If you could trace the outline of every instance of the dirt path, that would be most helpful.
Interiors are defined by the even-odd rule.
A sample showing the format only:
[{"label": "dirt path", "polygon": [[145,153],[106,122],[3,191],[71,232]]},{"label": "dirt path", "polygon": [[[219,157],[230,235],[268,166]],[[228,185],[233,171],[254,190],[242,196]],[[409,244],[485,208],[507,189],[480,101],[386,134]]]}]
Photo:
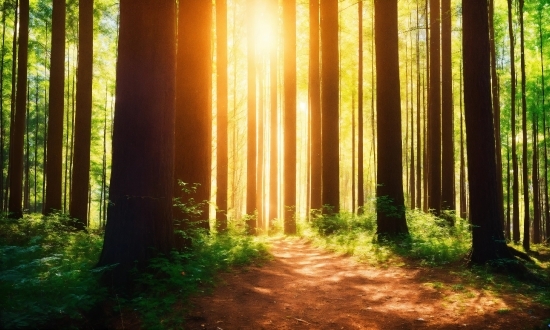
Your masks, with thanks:
[{"label": "dirt path", "polygon": [[542,327],[542,321],[550,317],[550,310],[534,304],[520,294],[513,296],[496,296],[489,291],[471,288],[461,284],[458,277],[450,275],[448,271],[399,267],[380,268],[357,262],[351,258],[336,255],[311,246],[305,240],[282,238],[271,241],[271,249],[274,259],[261,267],[253,267],[223,274],[221,283],[210,295],[194,298],[195,310],[191,313],[185,329],[214,329],[218,330],[239,329],[417,329],[425,328],[448,329],[466,328],[473,329],[530,329]]}]

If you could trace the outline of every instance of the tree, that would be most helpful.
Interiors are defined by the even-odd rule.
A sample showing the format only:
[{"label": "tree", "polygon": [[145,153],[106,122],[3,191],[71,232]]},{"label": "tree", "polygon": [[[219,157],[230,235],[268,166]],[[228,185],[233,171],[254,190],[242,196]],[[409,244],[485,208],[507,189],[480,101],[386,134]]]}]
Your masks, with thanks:
[{"label": "tree", "polygon": [[79,40],[78,69],[76,97],[76,102],[74,150],[74,164],[73,168],[70,204],[70,216],[78,220],[78,226],[81,230],[88,225],[88,195],[90,175],[90,156],[91,134],[92,104],[93,53],[93,0],[80,0],[79,5]]},{"label": "tree", "polygon": [[216,225],[218,232],[223,232],[227,230],[227,217],[228,175],[228,83],[227,60],[227,0],[220,0],[216,2],[216,22],[217,44],[217,136],[217,184],[216,205],[217,209],[216,216],[217,221]]},{"label": "tree", "polygon": [[522,135],[523,139],[522,150],[522,164],[523,170],[522,174],[523,188],[524,214],[523,248],[527,251],[530,249],[530,231],[529,198],[528,162],[527,114],[526,93],[526,83],[525,60],[525,49],[524,26],[524,20],[523,16],[524,12],[524,0],[519,0],[519,14],[520,36],[520,50],[521,84],[522,123]]},{"label": "tree", "polygon": [[118,264],[109,279],[116,285],[123,285],[128,278],[128,272],[137,260],[140,267],[158,253],[169,253],[173,246],[172,206],[174,171],[175,73],[176,54],[175,43],[176,21],[175,2],[170,0],[147,0],[139,1],[121,0],[120,5],[120,36],[118,50],[116,99],[113,138],[113,154],[108,213],[104,243],[98,266]]},{"label": "tree", "polygon": [[428,208],[436,215],[440,215],[441,205],[441,83],[440,76],[441,72],[440,49],[440,7],[439,0],[429,0],[430,6],[429,18],[430,23],[429,40],[429,75],[428,130]]},{"label": "tree", "polygon": [[512,153],[513,191],[513,202],[512,225],[513,229],[512,234],[512,238],[515,243],[519,243],[520,239],[519,208],[519,169],[517,156],[516,135],[516,81],[515,58],[515,39],[513,31],[512,6],[512,0],[508,0],[507,4],[508,6],[508,28],[510,43],[510,60],[511,90],[510,95],[511,99],[510,103],[511,107],[511,125],[512,147]]},{"label": "tree", "polygon": [[375,36],[376,52],[377,128],[377,187],[376,191],[377,203],[377,236],[393,238],[400,235],[408,235],[408,229],[405,217],[405,210],[403,190],[401,128],[401,109],[399,71],[397,5],[397,0],[375,0]]},{"label": "tree", "polygon": [[359,38],[358,63],[358,175],[357,184],[358,188],[357,201],[358,213],[362,215],[364,206],[364,133],[363,104],[363,2],[359,0],[358,5],[358,32]]},{"label": "tree", "polygon": [[[268,221],[270,222],[278,217],[279,192],[278,187],[278,150],[279,152],[278,143],[278,118],[279,114],[278,110],[277,89],[277,70],[278,66],[277,57],[277,45],[272,45],[270,53],[270,174],[269,185],[270,189],[269,194],[269,212]],[[278,0],[272,0],[270,1],[272,13],[278,13]],[[272,14],[272,22],[274,31],[277,31],[277,23],[278,19],[276,14]]]},{"label": "tree", "polygon": [[[211,51],[211,35],[212,7],[211,2],[200,0],[183,0],[179,2],[178,15],[176,86],[176,100],[175,147],[177,151],[175,155],[174,190],[175,195],[184,198],[178,181],[190,184],[198,184],[196,191],[192,197],[199,203],[203,203],[200,208],[201,214],[198,219],[198,228],[209,229],[209,204],[204,202],[210,200],[211,184],[211,144],[212,140],[211,79],[212,72]],[[176,223],[176,227],[185,230],[188,216],[178,209],[174,209],[174,219],[182,222]],[[186,243],[178,237],[176,241],[177,248],[182,248]]]},{"label": "tree", "polygon": [[284,182],[284,203],[285,209],[284,230],[285,234],[296,234],[296,145],[296,4],[295,0],[283,0],[283,7],[284,54],[284,110],[283,114],[284,126],[284,170],[283,174]]},{"label": "tree", "polygon": [[323,207],[327,205],[331,208],[330,213],[338,213],[340,204],[339,174],[339,66],[338,43],[338,0],[321,0],[320,5],[320,9],[321,61],[322,65],[321,74],[321,102],[322,124],[322,201]]},{"label": "tree", "polygon": [[[456,211],[455,200],[454,148],[453,137],[454,133],[453,122],[453,96],[452,85],[453,81],[452,72],[451,33],[452,23],[451,0],[442,0],[441,4],[441,99],[441,142],[442,146],[441,157],[441,210]],[[453,224],[453,217],[446,217],[449,224]]]},{"label": "tree", "polygon": [[247,86],[248,90],[247,97],[247,170],[246,206],[246,212],[249,217],[247,224],[249,234],[255,233],[256,229],[256,221],[254,214],[256,211],[256,166],[257,162],[256,145],[256,80],[254,34],[254,14],[255,0],[247,0],[247,56],[248,60],[247,79]]},{"label": "tree", "polygon": [[[482,264],[503,258],[512,258],[505,241],[503,232],[502,223],[497,194],[497,175],[494,130],[491,97],[489,43],[487,0],[463,0],[463,54],[464,76],[464,97],[467,145],[468,169],[470,204],[469,218],[472,224],[472,248],[469,263],[474,264]],[[487,155],[493,155],[490,159]]]},{"label": "tree", "polygon": [[52,18],[51,55],[49,96],[49,114],[48,127],[47,150],[46,177],[46,197],[44,209],[45,214],[49,214],[53,212],[62,210],[61,198],[62,196],[63,128],[64,102],[64,91],[65,35],[66,5],[65,0],[53,0]]},{"label": "tree", "polygon": [[310,0],[309,5],[309,17],[310,21],[309,28],[309,86],[308,84],[309,94],[310,128],[310,175],[310,209],[318,210],[322,208],[322,133],[320,79],[320,54],[319,49],[320,25],[320,9],[319,0]]},{"label": "tree", "polygon": [[22,217],[23,179],[23,170],[24,138],[25,134],[27,106],[26,102],[27,90],[28,45],[29,41],[29,0],[21,0],[20,4],[19,41],[18,64],[16,101],[15,106],[15,113],[11,127],[13,131],[10,135],[9,183],[10,195],[8,209],[10,216],[17,219]]}]

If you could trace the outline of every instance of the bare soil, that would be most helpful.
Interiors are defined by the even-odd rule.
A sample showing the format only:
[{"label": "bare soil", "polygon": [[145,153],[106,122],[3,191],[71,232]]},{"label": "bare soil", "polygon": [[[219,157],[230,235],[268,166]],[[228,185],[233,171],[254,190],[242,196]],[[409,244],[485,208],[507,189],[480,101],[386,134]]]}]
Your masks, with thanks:
[{"label": "bare soil", "polygon": [[253,266],[222,274],[220,284],[208,295],[193,298],[194,308],[186,320],[185,329],[213,329],[217,330],[240,329],[457,329],[549,329],[550,309],[534,302],[531,298],[520,293],[497,293],[482,286],[473,286],[462,282],[462,278],[448,269],[410,266],[382,266],[358,262],[351,257],[339,255],[314,247],[306,239],[288,238],[277,238],[270,242],[273,259],[261,266]]}]

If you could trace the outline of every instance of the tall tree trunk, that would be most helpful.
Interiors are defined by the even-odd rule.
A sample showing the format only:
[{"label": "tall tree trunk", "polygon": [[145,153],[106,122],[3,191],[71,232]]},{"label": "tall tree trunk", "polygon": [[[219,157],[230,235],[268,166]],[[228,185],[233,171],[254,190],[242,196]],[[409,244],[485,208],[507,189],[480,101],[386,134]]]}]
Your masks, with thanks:
[{"label": "tall tree trunk", "polygon": [[508,147],[506,148],[507,154],[507,206],[507,210],[505,228],[505,237],[507,241],[511,241],[511,209],[510,198],[511,192],[510,165],[510,151]]},{"label": "tall tree trunk", "polygon": [[[212,5],[210,1],[196,0],[181,0],[178,7],[178,20],[176,84],[177,91],[176,100],[175,145],[176,149],[175,162],[174,194],[184,201],[190,197],[201,204],[200,209],[201,214],[197,216],[192,216],[174,208],[174,219],[180,221],[176,223],[176,227],[185,231],[190,221],[196,222],[196,227],[209,230],[209,204],[211,188],[211,169],[212,117],[211,101],[212,79],[211,39]],[[193,196],[187,196],[181,190],[178,180],[188,184],[199,184]],[[179,234],[176,240],[176,248],[181,249],[188,243]]]},{"label": "tall tree trunk", "polygon": [[320,30],[320,13],[319,0],[310,0],[309,5],[310,22],[309,29],[309,49],[309,99],[311,118],[310,143],[311,143],[311,162],[309,165],[311,169],[310,208],[314,210],[320,210],[322,207],[322,146],[321,108],[320,77],[320,46],[319,42]]},{"label": "tall tree trunk", "polygon": [[[19,17],[18,13],[19,5],[19,1],[15,0],[13,7],[14,11],[14,22],[12,46],[12,71],[11,80],[10,113],[10,122],[9,127],[10,137],[9,135],[10,142],[14,139],[13,135],[15,130],[13,129],[14,125],[14,121],[16,110],[16,98],[17,76],[17,62],[18,46],[17,48],[18,40],[18,24]],[[9,211],[9,204],[8,197],[9,199],[10,181],[9,158],[11,158],[11,149],[10,151],[10,155],[8,159],[8,174],[6,178],[7,184],[5,188],[5,199],[4,204],[8,206],[8,213]],[[11,142],[9,144],[11,147]]]},{"label": "tall tree trunk", "polygon": [[322,66],[321,83],[322,141],[322,205],[330,207],[329,213],[339,213],[340,204],[339,173],[339,83],[338,16],[338,0],[321,0],[320,11],[321,19],[320,23],[321,41],[321,60]]},{"label": "tall tree trunk", "polygon": [[9,188],[10,190],[8,210],[10,217],[17,219],[22,217],[23,179],[23,167],[24,141],[26,121],[26,111],[27,76],[28,56],[29,30],[29,0],[21,0],[20,4],[19,41],[19,49],[17,63],[17,87],[15,107],[15,112],[12,126],[13,134],[10,134],[11,139],[10,144],[9,176]]},{"label": "tall tree trunk", "polygon": [[25,159],[24,164],[24,178],[23,201],[23,210],[29,212],[30,202],[29,198],[30,188],[29,182],[30,164],[30,157],[29,153],[30,149],[29,143],[30,144],[29,132],[30,124],[30,87],[27,83],[26,98],[26,108],[25,139],[25,150],[24,154]]},{"label": "tall tree trunk", "polygon": [[522,134],[523,138],[522,151],[522,159],[523,169],[522,173],[523,183],[524,213],[523,247],[526,251],[530,250],[530,226],[529,203],[529,199],[528,160],[528,149],[527,126],[527,115],[526,92],[525,54],[524,25],[524,20],[523,16],[524,12],[524,0],[519,0],[519,16],[520,32],[521,76],[521,92],[522,114]]},{"label": "tall tree trunk", "polygon": [[358,190],[357,197],[358,214],[363,214],[364,210],[364,199],[365,201],[364,192],[364,124],[363,111],[364,113],[363,104],[363,1],[358,1],[358,25],[359,44],[358,59],[358,121],[358,162],[357,169],[358,173],[357,186]]},{"label": "tall tree trunk", "polygon": [[93,53],[93,10],[94,4],[93,0],[80,0],[79,5],[79,24],[78,69],[76,92],[76,108],[74,134],[74,165],[73,167],[70,203],[70,216],[78,220],[77,225],[81,230],[89,225],[88,214],[88,197],[90,174],[90,156],[91,134],[92,104]]},{"label": "tall tree trunk", "polygon": [[510,101],[511,109],[511,126],[512,148],[513,196],[513,216],[512,223],[513,229],[512,238],[515,243],[520,243],[519,202],[519,169],[517,156],[516,137],[516,81],[515,58],[515,39],[513,29],[513,23],[512,0],[508,0],[508,25],[510,44],[510,61],[511,83],[511,103]]},{"label": "tall tree trunk", "polygon": [[377,236],[395,238],[396,236],[409,234],[405,216],[405,209],[403,191],[401,130],[401,111],[399,71],[397,4],[397,0],[375,0],[375,31],[377,79],[376,83],[377,91],[377,177]]},{"label": "tall tree trunk", "polygon": [[465,142],[464,130],[463,126],[464,122],[463,116],[464,112],[463,105],[463,71],[461,65],[460,74],[460,91],[459,95],[461,95],[460,100],[460,198],[460,218],[464,219],[468,218],[468,212],[466,190],[466,167],[464,146]]},{"label": "tall tree trunk", "polygon": [[228,195],[228,70],[227,65],[228,61],[227,46],[227,0],[218,0],[216,3],[216,30],[217,36],[216,40],[217,44],[217,51],[216,60],[217,66],[216,70],[217,74],[217,171],[216,218],[216,228],[219,233],[227,231],[227,215],[228,205],[227,201]]},{"label": "tall tree trunk", "polygon": [[[5,146],[5,135],[6,133],[4,125],[4,112],[3,101],[0,101],[0,166],[2,170],[0,172],[0,214],[3,214],[4,210],[4,182],[5,174],[4,176],[5,160],[4,148]],[[1,54],[0,69],[0,93],[3,94],[4,92],[4,76],[5,54],[5,46],[6,24],[6,13],[5,2],[4,7],[2,11],[2,44],[0,50]]]},{"label": "tall tree trunk", "polygon": [[541,224],[540,201],[539,177],[538,160],[538,117],[534,112],[532,115],[532,136],[533,140],[532,163],[532,173],[533,195],[533,244],[540,244],[542,240],[541,235]]},{"label": "tall tree trunk", "polygon": [[52,21],[52,36],[49,99],[49,112],[48,131],[47,148],[46,181],[46,188],[45,213],[49,214],[62,209],[61,199],[62,195],[62,177],[63,131],[64,99],[64,71],[65,49],[65,33],[66,5],[65,0],[53,0]]},{"label": "tall tree trunk", "polygon": [[283,174],[284,190],[284,205],[285,209],[284,230],[285,234],[296,234],[296,207],[297,203],[296,194],[296,163],[297,159],[296,152],[296,73],[296,0],[283,0],[283,21],[284,43],[284,109],[283,113],[284,123],[284,170]]},{"label": "tall tree trunk", "polygon": [[[270,189],[269,196],[269,214],[268,221],[271,223],[274,219],[278,218],[279,192],[278,171],[279,166],[278,161],[278,154],[279,150],[278,145],[278,132],[279,128],[278,121],[279,116],[278,107],[278,85],[278,76],[277,72],[278,68],[277,55],[277,44],[273,45],[270,51],[270,176],[269,185]],[[278,0],[271,0],[272,20],[272,27],[274,31],[278,31],[278,25],[277,27],[278,18],[276,14],[278,11]]]},{"label": "tall tree trunk", "polygon": [[109,208],[104,243],[98,266],[118,264],[114,270],[106,274],[105,281],[116,286],[128,285],[129,272],[136,264],[142,267],[152,257],[159,253],[168,254],[173,246],[173,235],[172,206],[174,171],[174,136],[176,83],[175,79],[176,49],[176,13],[175,2],[170,0],[147,0],[139,1],[121,0],[120,5],[120,39],[118,48],[116,102],[114,125],[112,171],[109,195]]},{"label": "tall tree trunk", "polygon": [[440,36],[440,4],[439,0],[430,0],[430,31],[429,46],[430,52],[429,56],[430,66],[429,70],[428,121],[428,209],[439,217],[441,207],[441,85]]},{"label": "tall tree trunk", "polygon": [[489,19],[490,47],[491,69],[492,106],[494,119],[495,132],[496,150],[497,174],[498,179],[497,184],[498,188],[497,193],[501,211],[501,218],[504,224],[505,219],[504,215],[503,196],[503,184],[501,143],[500,116],[501,113],[499,95],[499,83],[497,71],[494,26],[494,0],[489,0]]},{"label": "tall tree trunk", "polygon": [[[451,51],[452,27],[452,21],[451,0],[441,0],[441,83],[441,136],[442,150],[441,163],[442,167],[441,174],[441,209],[454,212],[456,209],[455,195],[454,152],[454,143],[453,138],[454,134],[453,121],[453,95],[452,86],[453,82],[452,71],[452,55]],[[446,218],[450,225],[454,225],[454,218],[451,216]]]},{"label": "tall tree trunk", "polygon": [[256,166],[257,162],[256,145],[256,139],[257,135],[256,124],[256,62],[254,32],[254,20],[256,0],[247,0],[247,48],[248,68],[247,85],[248,89],[247,102],[247,168],[246,211],[249,218],[247,222],[248,232],[253,235],[256,231],[256,218],[253,216],[257,208],[256,203]]},{"label": "tall tree trunk", "polygon": [[[416,202],[415,207],[420,210],[422,207],[422,159],[422,154],[423,146],[421,138],[421,133],[423,130],[421,124],[421,98],[422,92],[420,58],[420,27],[416,30],[416,72],[417,100],[416,105],[417,109],[416,126],[416,141],[417,139],[416,157],[417,161],[416,166]],[[417,2],[416,9],[416,25],[420,26],[420,19],[419,2]]]},{"label": "tall tree trunk", "polygon": [[544,41],[542,29],[542,11],[543,9],[541,5],[538,14],[539,41],[539,45],[541,64],[541,82],[542,104],[543,130],[544,152],[544,188],[544,203],[545,207],[544,212],[546,221],[545,224],[545,238],[547,242],[550,242],[550,208],[549,197],[548,174],[548,157],[547,126],[546,122],[547,116],[546,110],[545,95],[545,86],[544,53]]},{"label": "tall tree trunk", "polygon": [[488,158],[487,155],[495,155],[495,140],[491,100],[489,40],[487,0],[463,0],[463,31],[464,95],[467,141],[469,190],[470,194],[470,218],[472,225],[472,247],[469,263],[474,264],[481,264],[502,258],[512,258],[504,239],[501,216],[497,194],[497,173],[495,156]]}]

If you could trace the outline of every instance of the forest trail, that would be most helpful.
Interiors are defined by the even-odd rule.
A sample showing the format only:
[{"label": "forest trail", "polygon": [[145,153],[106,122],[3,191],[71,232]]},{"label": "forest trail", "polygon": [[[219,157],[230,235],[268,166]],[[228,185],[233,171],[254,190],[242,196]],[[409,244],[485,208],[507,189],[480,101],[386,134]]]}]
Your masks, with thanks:
[{"label": "forest trail", "polygon": [[460,278],[443,269],[400,267],[396,266],[382,267],[360,263],[350,257],[339,255],[314,247],[306,239],[290,238],[277,238],[269,241],[274,259],[261,266],[253,266],[222,274],[220,283],[209,295],[193,298],[194,307],[184,327],[188,329],[213,329],[217,330],[240,329],[455,329],[531,329],[541,327],[543,320],[550,318],[550,310],[535,304],[522,294],[497,296],[490,291],[460,283]]}]

